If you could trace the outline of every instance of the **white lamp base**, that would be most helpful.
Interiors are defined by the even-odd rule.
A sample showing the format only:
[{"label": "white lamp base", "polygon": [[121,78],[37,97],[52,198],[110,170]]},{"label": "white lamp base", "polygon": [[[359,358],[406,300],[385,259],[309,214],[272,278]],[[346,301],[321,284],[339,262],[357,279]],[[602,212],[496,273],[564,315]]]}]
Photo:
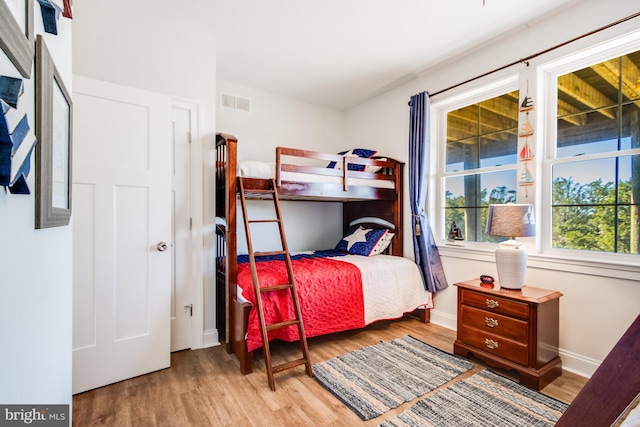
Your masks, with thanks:
[{"label": "white lamp base", "polygon": [[528,255],[526,247],[516,240],[512,239],[499,244],[495,251],[497,272],[501,288],[512,289],[520,289],[523,287],[526,270]]}]

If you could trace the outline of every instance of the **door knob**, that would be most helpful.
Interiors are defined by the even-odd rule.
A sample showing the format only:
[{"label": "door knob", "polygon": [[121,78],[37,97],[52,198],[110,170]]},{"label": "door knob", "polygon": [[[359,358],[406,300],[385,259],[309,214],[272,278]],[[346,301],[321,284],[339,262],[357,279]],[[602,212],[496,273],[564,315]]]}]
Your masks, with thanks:
[{"label": "door knob", "polygon": [[168,246],[169,245],[165,242],[159,242],[157,245],[157,247],[158,251],[162,252],[167,250]]}]

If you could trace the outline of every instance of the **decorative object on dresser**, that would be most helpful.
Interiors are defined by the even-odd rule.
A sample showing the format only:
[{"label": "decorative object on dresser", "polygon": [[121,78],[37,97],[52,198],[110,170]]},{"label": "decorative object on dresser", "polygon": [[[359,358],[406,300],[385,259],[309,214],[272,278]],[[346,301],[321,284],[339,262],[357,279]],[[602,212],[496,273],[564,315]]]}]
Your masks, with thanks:
[{"label": "decorative object on dresser", "polygon": [[519,290],[509,290],[501,288],[498,280],[492,286],[477,279],[455,283],[458,288],[457,338],[454,344],[454,353],[463,356],[471,354],[491,366],[514,371],[519,375],[520,383],[531,388],[539,390],[561,374],[561,360],[558,353],[559,321],[559,298],[563,295],[556,291],[527,286]]},{"label": "decorative object on dresser", "polygon": [[535,235],[535,217],[533,211],[533,205],[529,204],[494,204],[489,206],[486,224],[486,234],[490,235],[507,237],[511,239],[499,243],[495,251],[496,265],[498,276],[503,288],[514,289],[519,289],[523,286],[527,263],[528,254],[525,246],[514,238],[519,237],[529,237]]}]

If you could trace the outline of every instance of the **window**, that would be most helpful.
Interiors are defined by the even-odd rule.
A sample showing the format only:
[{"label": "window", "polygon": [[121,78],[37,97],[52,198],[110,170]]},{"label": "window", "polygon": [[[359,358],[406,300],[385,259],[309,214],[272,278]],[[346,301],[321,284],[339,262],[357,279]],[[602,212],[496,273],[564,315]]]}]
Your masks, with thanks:
[{"label": "window", "polygon": [[640,254],[640,50],[592,65],[557,77],[557,129],[554,154],[551,161],[551,248],[626,254]]},{"label": "window", "polygon": [[445,208],[443,238],[447,238],[450,230],[454,224],[458,227],[465,241],[494,241],[495,237],[484,235],[487,206],[493,203],[515,202],[517,181],[518,108],[519,92],[515,90],[446,112],[446,140],[444,174],[444,194]]},{"label": "window", "polygon": [[[503,238],[485,235],[485,227],[488,204],[511,202],[533,204],[536,217],[536,236],[522,239],[531,259],[535,260],[539,268],[637,280],[640,269],[640,84],[640,30],[633,29],[613,37],[603,33],[576,44],[546,53],[522,66],[480,80],[432,101],[431,149],[428,209],[435,238],[443,255],[483,261]],[[447,242],[454,222],[464,241]],[[525,108],[524,99],[530,97],[532,108]]]}]

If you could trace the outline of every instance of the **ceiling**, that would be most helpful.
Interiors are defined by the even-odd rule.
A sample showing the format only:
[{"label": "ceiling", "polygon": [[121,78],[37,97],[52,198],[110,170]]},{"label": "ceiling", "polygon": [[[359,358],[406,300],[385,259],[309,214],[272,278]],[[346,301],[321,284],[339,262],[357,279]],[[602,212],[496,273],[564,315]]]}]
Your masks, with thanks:
[{"label": "ceiling", "polygon": [[324,106],[343,110],[415,78],[429,68],[479,46],[506,33],[526,26],[570,2],[575,5],[577,0],[329,0],[321,1],[299,0],[211,0],[213,4],[212,20],[216,37],[217,79]]}]

